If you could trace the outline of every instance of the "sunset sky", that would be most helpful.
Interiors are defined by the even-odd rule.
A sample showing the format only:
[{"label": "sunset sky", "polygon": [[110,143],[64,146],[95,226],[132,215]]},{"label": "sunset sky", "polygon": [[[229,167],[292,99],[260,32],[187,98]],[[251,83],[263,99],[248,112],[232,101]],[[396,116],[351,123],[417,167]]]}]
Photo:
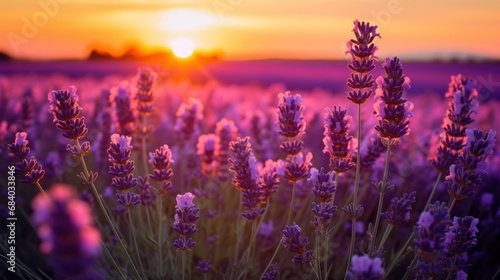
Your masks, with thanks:
[{"label": "sunset sky", "polygon": [[171,41],[179,37],[187,37],[193,40],[197,50],[206,52],[221,51],[226,59],[282,58],[313,59],[332,59],[344,57],[345,43],[352,35],[353,21],[357,19],[377,24],[382,37],[377,43],[380,49],[379,56],[396,55],[404,57],[422,57],[426,55],[448,55],[452,53],[471,53],[500,59],[500,1],[488,0],[471,1],[467,0],[446,1],[426,0],[361,0],[345,1],[317,0],[100,0],[20,0],[0,2],[0,50],[17,57],[42,59],[61,58],[83,58],[94,48],[105,49],[115,54],[121,54],[128,46],[137,45],[144,51],[169,47]]}]

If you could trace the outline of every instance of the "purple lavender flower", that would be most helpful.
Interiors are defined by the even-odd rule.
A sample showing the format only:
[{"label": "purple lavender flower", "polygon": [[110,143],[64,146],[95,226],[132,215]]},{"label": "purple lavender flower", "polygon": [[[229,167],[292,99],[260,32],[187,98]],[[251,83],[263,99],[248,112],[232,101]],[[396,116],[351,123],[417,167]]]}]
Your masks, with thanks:
[{"label": "purple lavender flower", "polygon": [[128,192],[120,193],[116,193],[116,196],[115,194],[118,203],[124,208],[130,208],[140,203],[141,202],[139,197],[137,194],[127,191]]},{"label": "purple lavender flower", "polygon": [[352,264],[351,268],[348,273],[349,279],[354,280],[370,280],[383,279],[385,272],[382,266],[382,261],[379,257],[372,259],[367,255],[361,255],[363,256],[354,255],[352,258]]},{"label": "purple lavender flower", "polygon": [[283,236],[281,240],[285,248],[294,254],[294,255],[291,261],[298,264],[303,264],[308,265],[315,260],[314,253],[312,250],[307,250],[307,246],[309,242],[307,237],[301,237],[300,234],[302,230],[295,222],[292,226],[286,226],[283,232]]},{"label": "purple lavender flower", "polygon": [[444,131],[441,135],[440,145],[438,149],[437,157],[430,161],[437,170],[447,175],[450,166],[456,162],[458,157],[462,152],[466,135],[466,126],[473,122],[472,114],[477,114],[477,110],[478,106],[476,84],[475,80],[460,75],[452,76],[449,85],[449,89],[445,96],[450,99],[446,116],[443,122],[443,127]]},{"label": "purple lavender flower", "polygon": [[220,139],[217,135],[213,134],[205,134],[198,137],[197,149],[197,153],[200,158],[201,162],[202,172],[204,176],[210,177],[214,177],[217,173],[219,169],[218,166],[218,162],[216,159],[218,158],[220,150]]},{"label": "purple lavender flower", "polygon": [[384,67],[386,77],[381,76],[376,80],[377,86],[375,98],[376,102],[373,106],[375,115],[378,121],[378,123],[375,128],[381,138],[386,139],[397,139],[404,135],[408,135],[410,131],[409,126],[409,119],[414,115],[412,114],[413,104],[402,97],[404,91],[410,88],[410,80],[407,76],[403,74],[403,68],[399,58],[395,57],[392,59],[387,58]]},{"label": "purple lavender flower", "polygon": [[427,211],[422,212],[418,220],[414,240],[414,242],[417,249],[417,266],[415,271],[417,279],[436,279],[445,272],[442,263],[440,262],[444,253],[446,233],[449,227],[451,221],[448,212],[448,208],[445,203],[437,202],[430,205]]},{"label": "purple lavender flower", "polygon": [[476,245],[477,241],[476,235],[479,231],[478,232],[477,226],[480,220],[471,216],[464,217],[453,217],[453,223],[446,234],[446,238],[444,242],[448,252],[457,255],[461,255],[467,252]]},{"label": "purple lavender flower", "polygon": [[278,114],[279,133],[287,138],[292,138],[299,137],[304,133],[306,126],[303,115],[304,106],[302,104],[302,97],[298,94],[292,96],[289,91],[283,93],[279,93],[278,96],[279,101],[277,114]]},{"label": "purple lavender flower", "polygon": [[347,114],[347,110],[343,110],[339,107],[334,106],[332,111],[328,107],[326,110],[324,125],[324,135],[323,142],[325,146],[322,153],[328,153],[330,157],[330,166],[335,172],[340,173],[345,172],[353,168],[356,164],[352,161],[353,153],[355,152],[358,140],[348,135],[350,127],[351,116]]},{"label": "purple lavender flower", "polygon": [[398,198],[396,197],[391,200],[391,212],[382,212],[381,217],[387,221],[387,223],[391,224],[394,226],[401,226],[409,222],[411,216],[412,206],[416,201],[416,193],[415,191],[409,194],[404,192],[403,197]]},{"label": "purple lavender flower", "polygon": [[18,119],[19,119],[19,125],[18,130],[27,131],[29,131],[32,125],[33,121],[34,114],[33,105],[34,105],[33,100],[33,91],[31,87],[28,87],[23,94],[21,102],[21,106]]},{"label": "purple lavender flower", "polygon": [[210,271],[211,269],[211,267],[210,262],[204,259],[199,261],[196,267],[201,273],[206,273]]},{"label": "purple lavender flower", "polygon": [[8,144],[8,147],[9,155],[19,161],[26,159],[31,149],[27,146],[29,142],[27,139],[27,133],[25,132],[17,132],[15,136],[15,138],[14,143],[10,144]]},{"label": "purple lavender flower", "polygon": [[156,195],[152,186],[148,183],[149,176],[146,176],[142,177],[138,177],[137,180],[137,185],[139,189],[139,194],[142,205],[148,206],[152,205],[156,198]]},{"label": "purple lavender flower", "polygon": [[137,91],[134,99],[137,101],[137,110],[139,113],[139,115],[143,117],[149,114],[153,111],[153,103],[154,99],[153,88],[157,75],[152,69],[146,67],[144,68],[139,68],[137,76]]},{"label": "purple lavender flower", "polygon": [[277,166],[277,162],[271,160],[267,160],[263,168],[259,172],[261,175],[257,183],[259,187],[262,194],[262,200],[267,200],[272,194],[276,193],[280,180],[280,178],[276,171]]},{"label": "purple lavender flower", "polygon": [[238,130],[234,122],[234,121],[224,118],[217,122],[216,125],[215,133],[219,138],[220,147],[218,155],[216,159],[218,163],[218,178],[223,181],[229,180],[228,170],[229,172],[229,146],[230,142],[236,140]]},{"label": "purple lavender flower", "polygon": [[93,264],[99,259],[100,249],[100,233],[93,225],[93,220],[91,214],[91,210],[88,204],[75,198],[77,193],[69,186],[62,184],[54,185],[48,193],[50,197],[48,198],[40,194],[33,200],[32,206],[34,210],[33,220],[37,227],[37,231],[39,236],[42,241],[40,247],[41,252],[49,255],[53,263],[55,276],[58,279],[96,279],[100,278],[92,268]]},{"label": "purple lavender flower", "polygon": [[446,178],[445,186],[449,195],[458,201],[466,199],[474,193],[474,189],[481,183],[481,175],[487,173],[487,165],[486,161],[487,157],[492,155],[495,144],[495,138],[496,132],[492,130],[485,132],[478,130],[466,129],[467,139],[467,143],[463,149],[463,153],[458,157],[458,161],[456,164],[452,164],[449,169],[449,174]]},{"label": "purple lavender flower", "polygon": [[63,136],[69,140],[75,140],[83,138],[87,134],[88,130],[85,125],[84,121],[84,117],[79,117],[82,109],[78,104],[79,97],[76,94],[76,89],[74,86],[70,86],[68,91],[57,90],[52,91],[48,94],[48,98],[50,107],[49,111],[54,117],[53,121],[56,125],[57,128],[63,131]]},{"label": "purple lavender flower", "polygon": [[315,233],[321,237],[324,238],[335,228],[331,225],[331,220],[335,211],[337,211],[337,207],[333,205],[332,199],[335,191],[335,183],[332,179],[333,176],[332,172],[324,173],[322,168],[320,172],[315,168],[311,168],[311,174],[308,180],[312,182],[313,186],[313,192],[319,202],[312,202],[312,211],[314,214],[312,224],[315,229]]},{"label": "purple lavender flower", "polygon": [[333,180],[333,176],[332,172],[324,173],[323,167],[319,172],[316,168],[311,168],[310,172],[310,176],[308,181],[312,182],[313,186],[313,192],[314,194],[320,202],[331,202],[333,195],[336,190],[336,184]]},{"label": "purple lavender flower", "polygon": [[273,264],[271,264],[269,268],[265,274],[263,275],[262,280],[274,280],[279,279],[280,276],[279,267],[277,263]]},{"label": "purple lavender flower", "polygon": [[171,162],[173,164],[172,153],[168,145],[164,144],[158,149],[156,149],[154,153],[149,153],[149,163],[154,167],[153,173],[148,176],[152,179],[160,183],[160,187],[156,191],[156,195],[160,196],[164,194],[173,188],[172,183],[169,181],[174,174],[170,166]]},{"label": "purple lavender flower", "polygon": [[122,135],[128,136],[132,136],[136,131],[134,113],[131,104],[130,95],[131,97],[130,89],[128,83],[123,83],[120,87],[111,89],[113,102],[117,121],[117,132]]},{"label": "purple lavender flower", "polygon": [[101,110],[97,115],[97,119],[96,121],[98,126],[99,132],[97,140],[92,143],[97,143],[97,149],[95,149],[95,158],[97,162],[98,168],[100,170],[104,170],[108,168],[107,161],[106,157],[109,144],[108,142],[115,130],[112,114],[109,108]]},{"label": "purple lavender flower", "polygon": [[304,157],[301,151],[300,153],[294,156],[289,156],[286,158],[285,169],[285,177],[288,181],[292,182],[296,182],[300,180],[308,177],[309,169],[312,165],[311,161],[313,156],[310,152]]},{"label": "purple lavender flower", "polygon": [[372,87],[374,83],[373,76],[367,73],[375,69],[375,61],[379,60],[375,53],[378,49],[373,43],[373,42],[376,37],[380,38],[380,34],[376,33],[377,26],[371,26],[370,23],[360,22],[357,19],[354,23],[354,27],[353,31],[355,35],[356,39],[352,39],[347,42],[347,49],[346,54],[351,54],[352,59],[348,66],[351,71],[353,72],[347,82],[347,84],[352,90],[347,93],[347,99],[356,104],[362,104],[368,99],[372,92]]},{"label": "purple lavender flower", "polygon": [[380,156],[381,154],[385,152],[387,148],[382,144],[381,138],[377,135],[369,140],[371,141],[370,142],[367,147],[365,151],[362,153],[360,162],[361,164],[361,168],[365,170],[370,170],[372,169],[375,162]]},{"label": "purple lavender flower", "polygon": [[173,244],[177,251],[190,251],[192,247],[196,244],[190,236],[198,231],[194,223],[198,220],[199,216],[198,215],[199,209],[194,205],[193,200],[195,196],[189,192],[183,195],[178,194],[176,198],[177,204],[175,207],[174,225],[173,226],[174,231],[182,235],[178,239],[174,240]]},{"label": "purple lavender flower", "polygon": [[232,181],[234,186],[242,192],[243,200],[242,205],[251,209],[241,215],[250,220],[254,220],[265,212],[265,208],[260,208],[260,205],[265,203],[265,199],[263,191],[268,193],[268,190],[263,190],[258,183],[261,178],[258,171],[257,162],[252,152],[251,145],[247,136],[245,139],[238,138],[230,143],[230,150],[235,157],[228,160],[231,165],[230,170],[235,173]]},{"label": "purple lavender flower", "polygon": [[192,140],[193,135],[198,134],[198,127],[199,123],[203,118],[203,107],[202,103],[198,100],[191,97],[187,103],[183,103],[179,108],[176,114],[177,118],[175,126],[175,130],[179,136],[180,140],[187,141]]},{"label": "purple lavender flower", "polygon": [[448,275],[452,277],[454,276],[459,277],[458,273],[465,273],[464,271],[471,267],[467,262],[468,261],[467,252],[471,250],[477,243],[477,239],[476,235],[479,231],[476,227],[480,220],[471,216],[467,216],[462,218],[458,217],[454,217],[453,224],[449,227],[448,231],[445,235],[446,237],[444,243],[445,245],[446,255],[442,261],[443,266],[446,271],[448,271]]},{"label": "purple lavender flower", "polygon": [[287,155],[285,167],[286,167],[285,177],[291,182],[295,182],[306,177],[309,170],[312,154],[308,153],[305,159],[301,152],[303,148],[303,141],[300,139],[305,132],[306,124],[303,115],[304,107],[302,104],[302,97],[298,94],[292,96],[288,90],[287,92],[278,94],[279,104],[278,102],[277,118],[277,122],[279,126],[279,133],[287,139],[280,144],[280,149],[284,151]]},{"label": "purple lavender flower", "polygon": [[130,159],[132,146],[131,145],[131,137],[115,134],[111,136],[110,148],[108,150],[108,159],[113,165],[109,167],[109,174],[113,176],[112,182],[111,186],[118,191],[122,191],[130,189],[136,186],[137,182],[132,173],[135,169],[134,165],[134,161]]},{"label": "purple lavender flower", "polygon": [[27,146],[29,142],[27,139],[27,132],[17,132],[15,138],[14,143],[6,145],[10,156],[17,159],[16,168],[16,172],[22,176],[20,181],[23,183],[32,184],[37,184],[44,177],[45,173],[41,164],[33,156],[27,161],[27,157],[31,149]]}]

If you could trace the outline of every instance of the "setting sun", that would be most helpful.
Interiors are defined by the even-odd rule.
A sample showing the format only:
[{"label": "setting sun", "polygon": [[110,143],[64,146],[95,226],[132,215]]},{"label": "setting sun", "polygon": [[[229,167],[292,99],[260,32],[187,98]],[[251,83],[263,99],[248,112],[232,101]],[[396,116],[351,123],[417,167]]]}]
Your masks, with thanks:
[{"label": "setting sun", "polygon": [[188,38],[182,37],[183,38],[178,38],[174,39],[171,43],[171,48],[173,52],[177,57],[184,58],[191,56],[194,50],[194,43],[192,40]]}]

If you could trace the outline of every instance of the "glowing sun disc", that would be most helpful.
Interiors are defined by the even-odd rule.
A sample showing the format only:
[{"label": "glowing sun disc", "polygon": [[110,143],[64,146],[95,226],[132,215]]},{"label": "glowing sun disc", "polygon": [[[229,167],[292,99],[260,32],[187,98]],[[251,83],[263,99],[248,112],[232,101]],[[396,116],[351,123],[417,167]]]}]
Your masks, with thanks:
[{"label": "glowing sun disc", "polygon": [[191,56],[194,50],[194,43],[191,39],[182,37],[183,38],[178,38],[174,39],[171,43],[171,47],[173,52],[177,57],[184,58]]}]

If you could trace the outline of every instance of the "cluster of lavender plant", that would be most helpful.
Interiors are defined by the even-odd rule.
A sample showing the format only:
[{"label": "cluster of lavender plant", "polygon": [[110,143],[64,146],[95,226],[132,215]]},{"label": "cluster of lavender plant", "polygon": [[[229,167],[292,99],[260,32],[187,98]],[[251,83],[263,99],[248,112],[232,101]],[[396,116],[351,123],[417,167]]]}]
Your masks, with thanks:
[{"label": "cluster of lavender plant", "polygon": [[[31,89],[20,98],[16,123],[1,119],[0,140],[7,147],[0,149],[1,161],[15,166],[20,183],[36,185],[40,193],[33,201],[33,232],[38,233],[40,252],[50,256],[47,276],[62,279],[286,279],[293,277],[304,279],[466,279],[479,263],[480,244],[496,245],[480,238],[484,235],[493,238],[500,236],[500,212],[496,212],[498,191],[492,187],[500,180],[487,171],[500,161],[495,155],[496,132],[474,122],[479,116],[476,82],[462,75],[453,76],[446,95],[447,109],[431,117],[438,120],[445,114],[439,142],[418,154],[418,140],[425,129],[411,118],[420,108],[406,99],[411,83],[399,57],[388,58],[379,66],[375,38],[381,39],[376,26],[355,20],[353,32],[355,38],[348,41],[346,55],[350,55],[346,99],[322,94],[319,105],[305,93],[299,94],[284,90],[276,91],[270,96],[254,97],[251,90],[242,88],[225,105],[216,90],[201,90],[193,84],[188,90],[149,68],[140,68],[132,83],[106,85],[93,96],[77,95],[75,87],[50,91],[44,105],[52,117],[52,124],[35,119],[37,104]],[[412,162],[423,173],[400,179],[396,173],[402,159]],[[25,268],[18,274],[41,277],[36,269]],[[21,193],[29,199],[37,190],[27,186]],[[384,75],[375,79],[371,73],[377,67],[383,67]],[[46,132],[34,125],[35,120],[46,126]],[[53,141],[43,141],[46,135],[57,135]],[[55,183],[62,181],[73,184],[77,191],[66,185]],[[57,161],[62,171],[50,170]],[[72,165],[60,166],[72,158]],[[50,149],[54,156],[44,157]],[[473,206],[480,199],[481,207]]]}]

